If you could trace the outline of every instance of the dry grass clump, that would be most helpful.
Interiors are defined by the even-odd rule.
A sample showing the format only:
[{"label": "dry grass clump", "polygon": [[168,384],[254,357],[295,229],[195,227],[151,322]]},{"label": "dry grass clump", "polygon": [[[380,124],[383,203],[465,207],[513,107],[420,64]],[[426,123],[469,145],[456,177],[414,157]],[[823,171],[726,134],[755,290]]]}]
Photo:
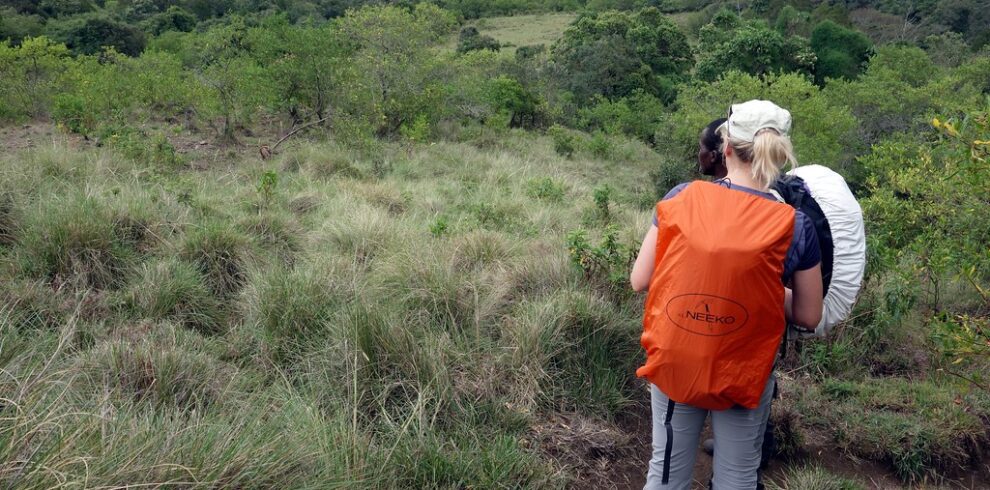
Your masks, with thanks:
[{"label": "dry grass clump", "polygon": [[120,221],[115,213],[103,200],[77,192],[67,198],[59,199],[52,196],[50,200],[29,209],[25,221],[24,232],[17,251],[21,255],[25,270],[28,274],[48,280],[57,288],[68,286],[75,288],[116,288],[123,285],[125,273],[134,256],[128,226]]},{"label": "dry grass clump", "polygon": [[249,241],[231,225],[218,220],[213,220],[196,227],[190,231],[180,246],[180,257],[195,264],[198,270],[205,276],[207,284],[216,296],[222,300],[230,298],[242,288],[246,281],[248,260],[252,252]]},{"label": "dry grass clump", "polygon": [[806,466],[792,469],[779,481],[768,482],[767,488],[774,490],[865,490],[867,487],[855,481],[835,475],[818,466]]},{"label": "dry grass clump", "polygon": [[261,258],[267,258],[269,262],[280,263],[288,266],[292,265],[303,250],[303,232],[297,222],[288,214],[271,211],[254,214],[249,214],[241,219],[239,225],[257,244],[263,252]]},{"label": "dry grass clump", "polygon": [[147,403],[171,409],[190,410],[222,402],[233,395],[238,374],[235,368],[219,361],[209,353],[196,348],[197,341],[168,323],[135,325],[121,335],[102,342],[80,355],[73,369],[80,373],[76,383],[92,396],[107,394],[119,402]]},{"label": "dry grass clump", "polygon": [[158,261],[146,263],[141,266],[139,277],[129,291],[130,301],[138,317],[156,320],[170,320],[203,333],[212,334],[222,330],[225,319],[225,309],[206,283],[205,277],[193,264],[174,258],[168,258]]}]

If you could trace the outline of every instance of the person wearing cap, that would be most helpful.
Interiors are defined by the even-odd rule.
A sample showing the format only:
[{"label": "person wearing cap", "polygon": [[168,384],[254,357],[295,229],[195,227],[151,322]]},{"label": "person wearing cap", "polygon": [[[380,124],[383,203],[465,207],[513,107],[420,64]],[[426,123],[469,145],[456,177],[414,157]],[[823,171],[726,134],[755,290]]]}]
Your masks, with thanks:
[{"label": "person wearing cap", "polygon": [[[763,432],[775,383],[771,371],[776,345],[765,345],[759,358],[762,365],[749,367],[762,374],[747,389],[752,396],[738,403],[725,403],[725,408],[703,408],[704,403],[690,404],[668,396],[658,385],[696,384],[707,382],[705,375],[719,375],[718,367],[726,365],[716,359],[698,358],[703,342],[713,342],[710,330],[682,345],[666,343],[662,336],[691,339],[688,329],[670,314],[671,303],[684,295],[654,299],[654,295],[673,294],[665,281],[687,283],[725,277],[725,288],[747,289],[738,293],[771,309],[753,309],[754,315],[780,308],[780,291],[785,302],[781,315],[747,317],[747,336],[755,332],[779,344],[785,319],[798,327],[814,329],[820,320],[822,309],[821,257],[813,224],[802,212],[777,207],[775,196],[768,191],[784,165],[795,163],[790,139],[791,117],[789,112],[769,101],[755,100],[733,105],[726,122],[716,129],[723,141],[720,149],[727,175],[711,183],[685,183],[674,187],[657,206],[658,215],[645,237],[629,279],[635,291],[649,290],[644,317],[643,343],[648,359],[636,374],[649,380],[653,415],[653,448],[645,488],[690,488],[701,428],[710,413],[715,439],[712,487],[718,489],[757,489]],[[724,262],[743,243],[762,243],[763,236],[725,236],[725,230],[747,231],[772,229],[780,232],[772,253],[748,250],[749,257],[771,257],[779,263],[755,265],[769,269],[752,272],[752,286],[749,273]],[[697,371],[681,370],[673,359],[711,363]],[[747,356],[749,352],[734,352],[731,347],[739,335],[719,334],[729,348],[726,355]],[[785,216],[789,219],[768,224],[765,213],[751,213],[749,208],[772,209],[771,216]],[[735,209],[724,209],[724,202],[748,203]],[[729,373],[744,379],[748,373]],[[718,300],[713,300],[712,312],[719,306]],[[709,310],[708,302],[695,304]],[[739,225],[726,220],[749,221]]]}]

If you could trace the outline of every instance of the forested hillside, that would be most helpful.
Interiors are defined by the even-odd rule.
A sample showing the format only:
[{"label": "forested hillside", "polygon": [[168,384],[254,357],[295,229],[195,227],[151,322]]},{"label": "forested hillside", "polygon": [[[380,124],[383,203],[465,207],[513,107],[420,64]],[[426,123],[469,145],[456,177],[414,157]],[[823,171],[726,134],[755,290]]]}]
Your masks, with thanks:
[{"label": "forested hillside", "polygon": [[[799,164],[823,164],[843,174],[864,209],[868,247],[866,278],[853,313],[825,338],[792,340],[778,369],[782,395],[773,405],[777,447],[763,478],[769,489],[986,488],[990,485],[990,114],[990,7],[982,0],[925,1],[447,0],[430,3],[347,0],[0,0],[0,374],[0,486],[14,488],[161,486],[228,488],[641,488],[650,449],[649,394],[634,370],[640,365],[643,298],[629,289],[630,266],[659,199],[678,183],[698,178],[698,133],[732,104],[754,98],[770,99],[794,114],[793,139]],[[706,489],[712,459],[700,454],[696,485]]]}]

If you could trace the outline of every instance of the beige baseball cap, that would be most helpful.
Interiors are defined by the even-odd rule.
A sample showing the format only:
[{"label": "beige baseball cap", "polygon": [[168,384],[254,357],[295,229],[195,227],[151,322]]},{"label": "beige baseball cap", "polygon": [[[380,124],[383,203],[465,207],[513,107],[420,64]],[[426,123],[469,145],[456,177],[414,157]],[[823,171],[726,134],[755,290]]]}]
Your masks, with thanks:
[{"label": "beige baseball cap", "polygon": [[748,142],[754,142],[756,133],[765,128],[771,128],[785,136],[789,135],[792,121],[790,112],[769,101],[755,99],[742,103],[732,105],[726,122],[728,133],[730,137]]}]

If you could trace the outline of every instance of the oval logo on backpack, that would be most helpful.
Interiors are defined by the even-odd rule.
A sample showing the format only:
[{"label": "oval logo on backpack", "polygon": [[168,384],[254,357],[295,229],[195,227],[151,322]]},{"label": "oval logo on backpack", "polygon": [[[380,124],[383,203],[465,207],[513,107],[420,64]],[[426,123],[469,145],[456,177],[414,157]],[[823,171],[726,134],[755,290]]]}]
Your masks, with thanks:
[{"label": "oval logo on backpack", "polygon": [[674,324],[683,329],[696,334],[710,336],[721,336],[729,334],[738,330],[744,326],[748,320],[748,312],[742,304],[726,298],[705,294],[683,294],[674,297],[666,304],[666,313],[668,317]]}]

